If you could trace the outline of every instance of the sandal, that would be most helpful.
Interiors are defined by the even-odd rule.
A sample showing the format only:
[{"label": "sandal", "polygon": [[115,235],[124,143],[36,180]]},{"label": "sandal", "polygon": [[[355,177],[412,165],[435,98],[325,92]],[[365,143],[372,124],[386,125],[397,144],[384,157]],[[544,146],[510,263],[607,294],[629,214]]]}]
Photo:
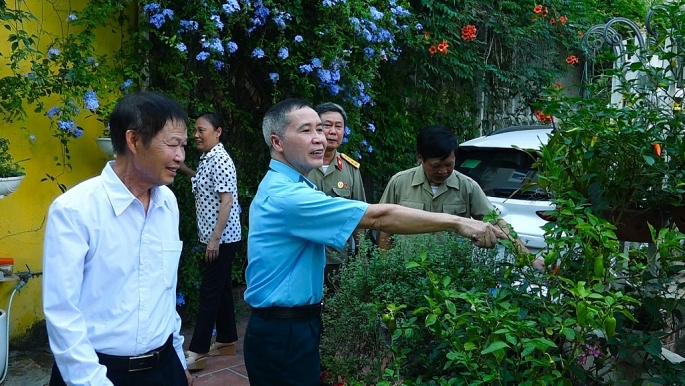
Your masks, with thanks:
[{"label": "sandal", "polygon": [[188,370],[191,371],[201,370],[205,368],[207,360],[207,354],[200,354],[190,351],[185,351],[185,356]]},{"label": "sandal", "polygon": [[236,346],[236,342],[227,343],[219,342],[212,342],[208,355],[212,356],[235,355],[237,347]]}]

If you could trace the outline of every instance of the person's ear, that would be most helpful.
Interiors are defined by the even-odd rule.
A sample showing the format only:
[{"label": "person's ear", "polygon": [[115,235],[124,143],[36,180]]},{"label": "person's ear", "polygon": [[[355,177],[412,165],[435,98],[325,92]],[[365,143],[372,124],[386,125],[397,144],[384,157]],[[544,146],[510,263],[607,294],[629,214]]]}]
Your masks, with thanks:
[{"label": "person's ear", "polygon": [[219,140],[220,139],[223,132],[223,128],[221,127],[219,127],[215,129],[216,136]]},{"label": "person's ear", "polygon": [[140,137],[137,131],[135,130],[127,130],[125,134],[126,146],[128,147],[132,154],[136,154],[138,149],[139,149],[139,146],[142,146],[142,141],[140,141]]},{"label": "person's ear", "polygon": [[270,139],[271,144],[273,149],[278,152],[282,153],[283,151],[283,142],[281,137],[275,134],[271,134]]},{"label": "person's ear", "polygon": [[417,153],[417,157],[419,164],[423,165],[421,164],[423,164],[423,159],[421,155]]}]

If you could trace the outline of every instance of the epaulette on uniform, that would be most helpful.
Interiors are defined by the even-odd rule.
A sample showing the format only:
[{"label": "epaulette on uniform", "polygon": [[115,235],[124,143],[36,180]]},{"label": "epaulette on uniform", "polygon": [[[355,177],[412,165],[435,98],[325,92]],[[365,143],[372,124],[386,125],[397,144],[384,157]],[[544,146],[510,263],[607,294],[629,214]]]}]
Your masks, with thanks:
[{"label": "epaulette on uniform", "polygon": [[359,169],[360,167],[360,163],[343,153],[340,153],[341,157],[347,161],[349,163],[355,168]]}]

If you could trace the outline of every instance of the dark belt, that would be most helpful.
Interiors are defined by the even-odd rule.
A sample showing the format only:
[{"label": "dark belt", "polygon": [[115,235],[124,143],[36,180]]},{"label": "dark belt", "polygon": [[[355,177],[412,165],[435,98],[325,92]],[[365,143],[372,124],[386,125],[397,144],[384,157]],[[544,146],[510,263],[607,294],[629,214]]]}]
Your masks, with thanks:
[{"label": "dark belt", "polygon": [[320,317],[322,313],[322,304],[319,303],[314,305],[301,306],[297,307],[275,307],[253,308],[251,310],[252,315],[264,318],[281,319],[311,319]]},{"label": "dark belt", "polygon": [[161,362],[162,356],[166,354],[168,349],[173,348],[173,335],[170,335],[168,339],[164,345],[156,349],[141,355],[129,357],[127,356],[117,356],[99,353],[97,353],[100,365],[106,366],[110,370],[125,372],[133,372],[152,369]]}]

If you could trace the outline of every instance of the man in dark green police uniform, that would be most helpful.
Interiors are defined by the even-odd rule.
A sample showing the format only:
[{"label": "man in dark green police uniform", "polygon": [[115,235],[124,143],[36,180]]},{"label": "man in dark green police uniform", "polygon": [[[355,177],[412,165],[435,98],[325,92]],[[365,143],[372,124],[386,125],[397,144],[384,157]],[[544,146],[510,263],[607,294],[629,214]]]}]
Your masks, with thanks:
[{"label": "man in dark green police uniform", "polygon": [[[322,166],[311,171],[307,178],[328,196],[339,197],[366,202],[365,194],[359,168],[361,164],[353,159],[337,150],[343,140],[347,116],[344,110],[339,104],[328,102],[319,105],[314,108],[319,115],[323,125],[323,129],[326,140],[326,147]],[[334,290],[331,279],[343,263],[347,261],[350,255],[353,255],[358,241],[358,232],[350,238],[342,250],[337,250],[331,247],[326,246],[326,267],[324,273],[324,284],[330,291]]]}]

